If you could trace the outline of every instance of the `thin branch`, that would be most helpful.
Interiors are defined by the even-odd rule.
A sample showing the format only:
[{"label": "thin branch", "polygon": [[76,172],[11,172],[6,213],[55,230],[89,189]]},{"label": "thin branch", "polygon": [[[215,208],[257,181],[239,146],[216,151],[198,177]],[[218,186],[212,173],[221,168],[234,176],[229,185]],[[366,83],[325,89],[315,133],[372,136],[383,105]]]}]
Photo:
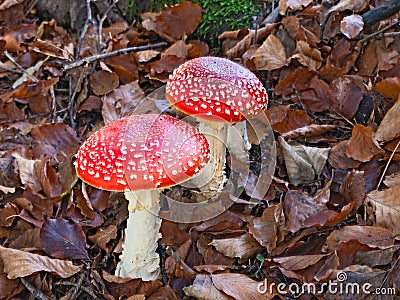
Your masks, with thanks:
[{"label": "thin branch", "polygon": [[150,50],[167,46],[169,44],[165,42],[160,42],[155,44],[132,47],[125,48],[116,50],[111,52],[100,54],[95,55],[78,60],[75,61],[70,63],[63,66],[63,70],[65,71],[82,66],[82,65],[91,63],[95,61],[114,56],[119,55],[123,55],[132,52],[136,52],[141,51]]},{"label": "thin branch", "polygon": [[9,54],[7,50],[5,50],[4,53],[7,58],[19,69],[30,78],[35,82],[36,82],[40,81],[35,77],[27,72],[21,65],[17,63],[13,57]]},{"label": "thin branch", "polygon": [[46,296],[43,292],[32,285],[26,278],[22,277],[21,276],[20,280],[26,288],[36,299],[43,300],[47,300],[51,299],[50,297]]},{"label": "thin branch", "polygon": [[120,0],[114,0],[113,2],[107,9],[104,13],[102,17],[99,22],[99,27],[98,32],[99,30],[98,37],[99,48],[101,51],[102,47],[102,38],[103,24],[106,19],[108,14],[111,10],[119,1]]},{"label": "thin branch", "polygon": [[391,156],[390,156],[388,161],[387,162],[376,188],[376,190],[378,190],[383,180],[390,163],[392,161],[393,157],[397,150],[400,145],[400,141],[399,141],[396,146],[392,152]]},{"label": "thin branch", "polygon": [[[24,122],[28,120],[33,119],[40,117],[45,117],[52,114],[52,112],[45,112],[47,113],[43,113],[27,116],[26,116],[22,118],[10,120],[4,120],[0,121],[0,125],[9,124],[9,123]],[[58,111],[54,112],[55,115],[63,112],[67,111],[67,108],[65,108]]]}]

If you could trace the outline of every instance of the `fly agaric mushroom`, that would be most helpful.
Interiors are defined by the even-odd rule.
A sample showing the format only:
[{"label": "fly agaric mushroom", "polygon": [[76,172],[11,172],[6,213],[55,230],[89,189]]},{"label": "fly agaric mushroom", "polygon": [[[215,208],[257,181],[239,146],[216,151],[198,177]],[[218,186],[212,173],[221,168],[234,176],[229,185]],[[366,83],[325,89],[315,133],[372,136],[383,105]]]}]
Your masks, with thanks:
[{"label": "fly agaric mushroom", "polygon": [[78,175],[84,182],[101,189],[120,192],[124,190],[126,198],[129,202],[129,213],[122,255],[116,269],[116,276],[131,278],[140,278],[147,281],[157,279],[159,272],[159,256],[156,250],[160,236],[159,229],[161,225],[161,220],[158,215],[160,208],[159,203],[160,189],[172,186],[187,180],[196,174],[209,162],[209,147],[206,139],[197,129],[182,121],[166,115],[146,114],[148,115],[131,115],[110,123],[89,137],[80,148],[76,156],[76,170]]},{"label": "fly agaric mushroom", "polygon": [[[174,70],[166,85],[166,97],[173,106],[187,114],[195,116],[200,121],[199,131],[205,134],[210,146],[212,161],[194,180],[199,184],[209,180],[204,186],[198,186],[204,199],[213,197],[219,194],[226,180],[224,172],[227,137],[228,129],[231,123],[241,122],[247,119],[254,118],[266,108],[268,100],[267,92],[258,78],[249,70],[227,59],[215,57],[199,57],[186,62]],[[242,152],[248,152],[242,140]]]}]

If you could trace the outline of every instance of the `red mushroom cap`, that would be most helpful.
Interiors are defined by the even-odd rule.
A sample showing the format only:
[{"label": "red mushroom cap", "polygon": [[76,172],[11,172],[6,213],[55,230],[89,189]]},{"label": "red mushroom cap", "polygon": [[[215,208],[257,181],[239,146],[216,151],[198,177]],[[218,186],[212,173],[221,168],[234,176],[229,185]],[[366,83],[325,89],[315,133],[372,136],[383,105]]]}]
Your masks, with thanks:
[{"label": "red mushroom cap", "polygon": [[199,57],[186,62],[174,70],[167,83],[166,88],[166,98],[178,109],[188,114],[211,121],[220,121],[236,122],[255,117],[267,106],[268,98],[267,92],[258,78],[249,70],[227,59],[216,57]]},{"label": "red mushroom cap", "polygon": [[171,186],[187,180],[199,172],[201,168],[207,164],[209,159],[209,148],[206,138],[193,127],[187,123],[166,115],[146,114],[148,115],[136,115],[128,116],[110,123],[89,137],[80,148],[77,154],[75,165],[78,176],[84,181],[92,186],[106,190],[120,191],[131,190],[143,190],[161,188]]}]

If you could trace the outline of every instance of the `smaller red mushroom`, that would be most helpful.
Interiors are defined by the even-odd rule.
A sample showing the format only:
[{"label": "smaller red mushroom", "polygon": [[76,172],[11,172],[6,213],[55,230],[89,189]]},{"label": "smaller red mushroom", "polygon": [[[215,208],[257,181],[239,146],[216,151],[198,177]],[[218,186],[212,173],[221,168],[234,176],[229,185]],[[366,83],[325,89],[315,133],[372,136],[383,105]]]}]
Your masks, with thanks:
[{"label": "smaller red mushroom", "polygon": [[129,213],[122,254],[116,270],[116,276],[131,278],[140,278],[144,280],[152,280],[157,279],[159,272],[159,256],[156,250],[160,235],[159,230],[161,223],[159,216],[159,197],[160,189],[172,186],[187,180],[197,174],[209,161],[209,148],[206,138],[189,124],[166,115],[147,114],[128,116],[110,123],[92,135],[86,140],[77,153],[75,165],[78,176],[85,182],[95,187],[106,190],[124,192],[126,198],[129,202]]},{"label": "smaller red mushroom", "polygon": [[[166,85],[166,97],[173,106],[189,115],[195,116],[200,122],[199,128],[200,132],[204,133],[209,143],[213,162],[196,177],[198,184],[209,180],[204,186],[198,186],[204,196],[208,193],[208,198],[219,194],[226,180],[224,172],[227,137],[227,133],[231,123],[239,122],[256,117],[267,107],[268,96],[264,87],[256,75],[244,67],[224,58],[214,57],[199,57],[186,62],[174,70]],[[241,151],[248,151],[243,146]]]}]

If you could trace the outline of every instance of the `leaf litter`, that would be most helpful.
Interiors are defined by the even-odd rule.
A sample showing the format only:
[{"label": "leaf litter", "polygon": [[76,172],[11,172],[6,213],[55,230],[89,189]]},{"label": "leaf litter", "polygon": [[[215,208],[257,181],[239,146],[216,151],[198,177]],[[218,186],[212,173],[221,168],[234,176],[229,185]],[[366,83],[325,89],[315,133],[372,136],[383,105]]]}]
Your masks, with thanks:
[{"label": "leaf litter", "polygon": [[[251,151],[250,175],[238,202],[218,217],[192,225],[163,221],[160,245],[166,259],[162,266],[166,277],[153,282],[117,278],[112,275],[120,254],[127,203],[116,194],[82,186],[74,173],[73,158],[81,143],[94,131],[111,121],[129,114],[139,105],[142,112],[158,112],[166,107],[162,100],[144,97],[165,84],[169,75],[177,66],[194,57],[217,54],[203,41],[188,38],[199,25],[203,8],[188,1],[154,12],[142,14],[141,20],[131,25],[124,21],[104,23],[101,34],[91,23],[83,36],[71,34],[54,20],[35,22],[24,16],[24,1],[4,1],[0,7],[2,23],[0,77],[0,239],[0,299],[25,298],[33,291],[42,297],[61,298],[80,293],[76,298],[133,299],[283,299],[283,294],[274,289],[259,293],[260,282],[284,283],[288,292],[288,284],[313,283],[320,286],[345,271],[349,282],[356,283],[368,282],[374,287],[400,288],[399,239],[400,233],[399,148],[400,126],[399,108],[400,90],[399,31],[398,14],[365,25],[365,14],[380,6],[380,1],[297,1],[279,0],[277,17],[266,19],[259,28],[221,32],[222,55],[247,66],[257,75],[269,91],[270,101],[266,113],[277,141],[277,166],[268,191],[253,208],[246,205],[259,178],[260,157],[255,152],[256,142]],[[117,55],[91,60],[85,65],[85,58],[121,50]],[[307,295],[310,299],[333,298],[325,290],[323,295]],[[181,201],[190,201],[190,195],[180,193]],[[122,51],[129,47],[138,47],[136,51]],[[159,43],[159,47],[146,46]]]}]

